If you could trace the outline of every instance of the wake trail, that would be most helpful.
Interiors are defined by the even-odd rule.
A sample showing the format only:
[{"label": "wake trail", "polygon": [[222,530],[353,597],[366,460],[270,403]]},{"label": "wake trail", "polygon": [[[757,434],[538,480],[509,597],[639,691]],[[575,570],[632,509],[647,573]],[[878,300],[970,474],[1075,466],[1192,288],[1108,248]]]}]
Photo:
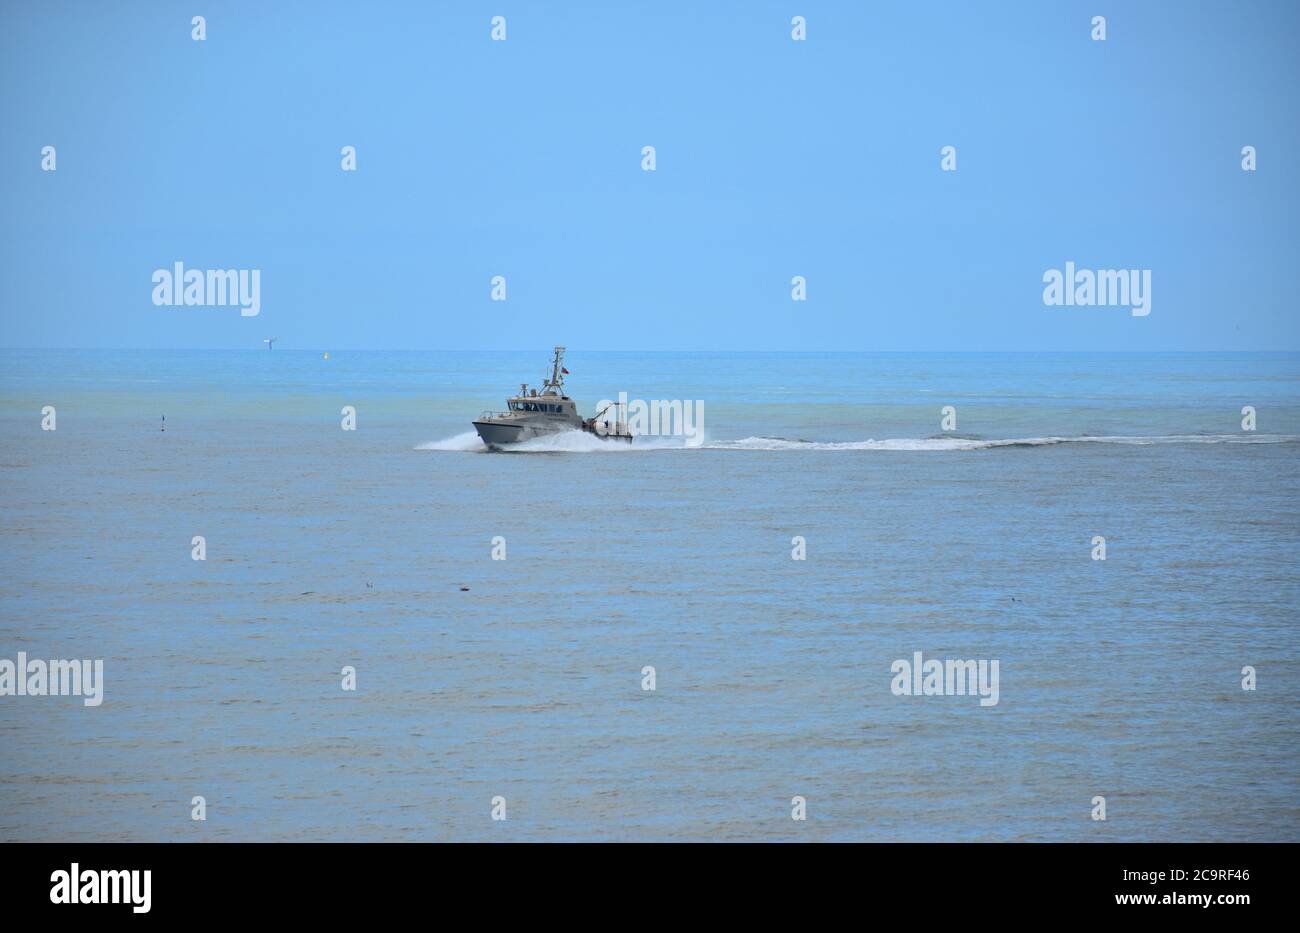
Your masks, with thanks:
[{"label": "wake trail", "polygon": [[[510,447],[504,453],[620,453],[675,450],[788,451],[858,451],[913,452],[976,451],[1005,448],[1033,448],[1072,444],[1103,444],[1127,446],[1145,446],[1191,444],[1285,444],[1300,442],[1300,435],[1271,435],[1245,434],[1217,435],[1095,436],[1089,435],[986,439],[967,437],[946,437],[875,439],[837,442],[755,436],[734,440],[691,439],[680,437],[638,436],[632,443],[604,440],[582,431],[568,431],[532,439]],[[487,448],[475,432],[467,432],[448,438],[417,445],[416,450],[467,452],[487,452]]]}]

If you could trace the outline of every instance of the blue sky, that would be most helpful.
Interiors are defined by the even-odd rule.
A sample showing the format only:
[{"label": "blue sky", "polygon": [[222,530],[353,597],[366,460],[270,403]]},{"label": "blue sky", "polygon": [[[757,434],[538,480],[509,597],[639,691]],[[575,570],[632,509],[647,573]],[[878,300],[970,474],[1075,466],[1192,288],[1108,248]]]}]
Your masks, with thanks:
[{"label": "blue sky", "polygon": [[[0,345],[15,347],[255,347],[274,334],[283,348],[675,349],[922,350],[1151,350],[1300,349],[1295,300],[1300,218],[1293,162],[1300,150],[1300,4],[1290,2],[888,3],[843,2],[611,3],[63,3],[17,1],[0,6],[0,201],[4,202]],[[152,305],[152,272],[180,260],[188,267],[262,269],[261,313]],[[1081,267],[1152,269],[1151,315],[1138,319],[1122,308],[1044,307],[1042,274],[1069,261]],[[958,171],[939,171],[942,146],[957,146]],[[807,276],[808,301],[790,301],[791,276]],[[357,147],[358,172],[340,170],[341,146]],[[1241,171],[1241,146],[1257,147],[1259,171]],[[808,41],[790,41],[790,18],[807,17]],[[191,41],[191,14],[207,17],[207,41]],[[57,147],[57,172],[39,170],[43,145]],[[508,301],[490,300],[492,276],[507,277]],[[506,16],[508,40],[490,40],[491,16]],[[1107,16],[1107,41],[1090,40],[1090,19]],[[641,171],[642,146],[657,147],[657,171]]]}]

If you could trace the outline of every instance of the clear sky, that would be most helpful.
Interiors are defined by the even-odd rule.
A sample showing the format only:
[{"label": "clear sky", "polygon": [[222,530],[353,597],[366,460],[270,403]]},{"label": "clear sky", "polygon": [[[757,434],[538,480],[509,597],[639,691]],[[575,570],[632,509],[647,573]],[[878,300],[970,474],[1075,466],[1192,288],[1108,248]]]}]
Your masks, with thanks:
[{"label": "clear sky", "polygon": [[[652,2],[83,2],[7,1],[0,6],[0,194],[4,243],[0,282],[0,345],[15,347],[255,347],[275,335],[283,348],[581,349],[1074,350],[1300,349],[1296,296],[1300,239],[1300,2],[1211,2]],[[261,315],[241,318],[237,308],[155,307],[151,274],[179,260],[188,267],[261,269]],[[1065,265],[1152,270],[1151,315],[1134,318],[1125,308],[1045,307],[1042,275]],[[940,147],[957,147],[957,172],[940,171]],[[790,301],[793,275],[807,276],[807,302]],[[358,171],[340,170],[342,146],[356,146]],[[1241,171],[1242,146],[1257,147],[1258,171]],[[507,41],[491,41],[491,16],[506,16]],[[191,40],[191,15],[206,16],[207,40]],[[792,16],[807,18],[807,41],[791,41]],[[57,171],[41,171],[41,149],[56,146]],[[507,301],[490,300],[494,275],[506,276]],[[1106,41],[1091,40],[1093,15],[1106,15]],[[643,172],[641,148],[656,146],[657,171]]]}]

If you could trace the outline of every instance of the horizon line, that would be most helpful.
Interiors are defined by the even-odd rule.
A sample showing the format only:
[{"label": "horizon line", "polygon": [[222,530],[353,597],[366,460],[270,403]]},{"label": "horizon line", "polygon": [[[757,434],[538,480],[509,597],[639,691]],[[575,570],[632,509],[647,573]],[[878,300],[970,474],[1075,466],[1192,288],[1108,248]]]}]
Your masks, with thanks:
[{"label": "horizon line", "polygon": [[[1084,349],[1055,350],[1035,349],[923,349],[909,350],[887,349],[737,349],[719,348],[697,349],[633,349],[577,348],[576,352],[622,354],[759,354],[795,356],[812,354],[831,355],[915,355],[920,354],[975,355],[999,354],[1016,355],[1104,355],[1127,356],[1154,355],[1216,355],[1233,354],[1300,355],[1300,349],[1157,349],[1146,350]],[[311,347],[293,346],[268,349],[264,346],[189,347],[91,346],[18,346],[0,345],[0,352],[110,352],[121,351],[144,352],[227,352],[270,353],[278,352],[301,353],[428,353],[435,352],[458,353],[538,353],[541,347],[505,348],[439,347],[416,348],[406,347]],[[574,347],[564,345],[567,351],[575,351]]]}]

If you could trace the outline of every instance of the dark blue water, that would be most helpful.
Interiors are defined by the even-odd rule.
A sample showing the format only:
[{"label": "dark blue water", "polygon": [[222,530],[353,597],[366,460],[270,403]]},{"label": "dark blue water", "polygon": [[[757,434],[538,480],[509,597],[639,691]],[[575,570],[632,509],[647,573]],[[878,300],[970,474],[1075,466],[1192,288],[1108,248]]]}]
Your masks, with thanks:
[{"label": "dark blue water", "polygon": [[[0,697],[0,839],[437,839],[1294,840],[1300,837],[1297,608],[1300,595],[1300,357],[1293,355],[994,355],[568,354],[569,389],[585,414],[603,397],[704,400],[704,442],[643,438],[629,448],[564,437],[520,454],[483,454],[468,421],[545,372],[548,350],[524,354],[0,351],[0,658],[104,658],[104,704],[87,709],[77,697]],[[999,703],[984,708],[974,696],[893,696],[890,665],[918,650],[928,658],[998,659]],[[790,820],[792,796],[807,798],[807,822]],[[190,820],[192,796],[207,798],[208,820]],[[356,407],[357,431],[340,430],[342,406]],[[358,690],[340,689],[343,666],[356,667]],[[1090,819],[1095,795],[1107,797],[1107,821]],[[206,537],[207,560],[191,560],[192,536]],[[57,409],[57,431],[40,430],[45,405]],[[1258,689],[1241,690],[1245,665],[1258,670]],[[507,799],[507,820],[489,818],[496,795]],[[792,537],[805,538],[807,560],[791,560]],[[1245,405],[1256,408],[1257,430],[1241,430]],[[1107,560],[1091,559],[1095,535],[1106,537]],[[491,560],[493,537],[506,539],[507,560]],[[644,666],[656,668],[657,690],[642,690]],[[955,430],[941,429],[944,405],[956,408]]]}]

